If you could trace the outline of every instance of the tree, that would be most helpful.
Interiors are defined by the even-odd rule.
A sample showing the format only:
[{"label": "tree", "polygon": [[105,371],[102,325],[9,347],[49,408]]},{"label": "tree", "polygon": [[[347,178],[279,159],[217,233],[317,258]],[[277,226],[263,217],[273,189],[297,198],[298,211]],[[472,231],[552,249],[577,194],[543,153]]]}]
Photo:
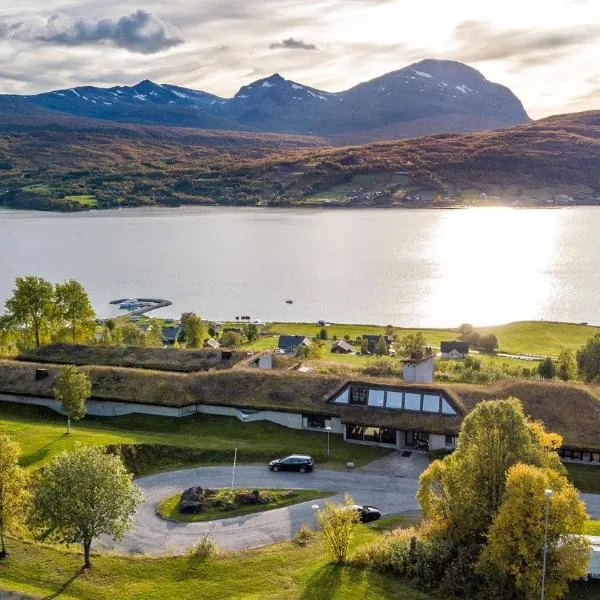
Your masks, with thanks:
[{"label": "tree", "polygon": [[100,535],[110,535],[116,540],[121,539],[128,528],[137,505],[142,501],[142,494],[118,456],[106,454],[101,447],[81,447],[70,453],[62,453],[55,457],[40,475],[33,494],[31,524],[38,537],[69,544],[82,543],[84,556],[84,568],[91,568],[90,553],[92,541]]},{"label": "tree", "polygon": [[233,331],[227,331],[222,334],[221,340],[221,346],[228,347],[232,348],[238,346],[242,343],[242,337],[239,332]]},{"label": "tree", "polygon": [[563,443],[559,435],[546,433],[541,423],[529,421],[525,415],[519,400],[511,398],[507,400],[494,400],[481,402],[463,420],[456,450],[441,461],[433,461],[421,477],[417,497],[422,507],[425,518],[441,524],[457,539],[479,543],[490,525],[505,492],[506,476],[509,468],[518,463],[525,463],[552,469],[560,473],[565,472],[555,451]]},{"label": "tree", "polygon": [[183,314],[181,319],[186,347],[191,348],[198,348],[202,346],[206,333],[205,325],[203,321],[199,316],[192,312]]},{"label": "tree", "polygon": [[488,533],[487,542],[478,561],[477,570],[508,597],[507,590],[520,598],[530,599],[539,598],[541,590],[542,552],[544,541],[544,526],[546,501],[545,490],[553,490],[549,500],[548,541],[545,592],[545,599],[550,600],[561,598],[567,590],[567,582],[586,576],[589,557],[589,542],[581,536],[586,516],[584,506],[574,486],[562,475],[554,471],[517,463],[508,471],[505,497]]},{"label": "tree", "polygon": [[328,337],[328,333],[326,328],[324,327],[322,327],[319,332],[318,336],[317,336],[320,340],[327,341]]},{"label": "tree", "polygon": [[342,503],[338,504],[326,502],[324,508],[317,512],[317,518],[326,547],[329,553],[335,562],[340,563],[345,562],[346,557],[353,533],[359,521],[359,515],[357,510],[353,506],[353,502],[349,495],[346,495]]},{"label": "tree", "polygon": [[55,315],[55,308],[54,304],[55,294],[52,284],[39,276],[16,277],[16,286],[11,297],[5,303],[9,320],[13,326],[21,326],[30,331],[34,337],[36,348],[41,345],[42,336],[51,331]]},{"label": "tree", "polygon": [[137,346],[142,347],[146,346],[146,337],[144,332],[139,327],[132,323],[126,323],[125,325],[116,328],[112,333],[112,337],[115,341],[120,340],[116,343],[122,343],[129,346]]},{"label": "tree", "polygon": [[600,334],[597,334],[591,338],[577,351],[576,358],[579,370],[583,378],[588,381],[592,381],[598,379],[600,374]]},{"label": "tree", "polygon": [[475,330],[472,324],[466,323],[462,323],[458,328],[460,335],[460,339],[464,341],[470,341],[470,337],[474,332]]},{"label": "tree", "polygon": [[561,380],[565,381],[574,380],[577,376],[577,365],[573,351],[570,349],[565,349],[560,352],[558,359],[557,375]]},{"label": "tree", "polygon": [[381,356],[387,356],[389,353],[387,344],[383,335],[382,334],[379,338],[374,351],[375,354]]},{"label": "tree", "polygon": [[403,337],[399,340],[398,345],[401,352],[406,356],[420,353],[423,354],[425,349],[426,343],[423,333],[419,331],[415,334],[410,334]]},{"label": "tree", "polygon": [[248,342],[252,342],[258,338],[258,328],[256,324],[250,323],[246,323],[243,327],[243,331],[248,341]]},{"label": "tree", "polygon": [[61,401],[63,410],[67,413],[67,433],[70,434],[70,420],[73,419],[77,421],[83,418],[86,413],[86,400],[91,396],[91,383],[89,377],[83,373],[79,373],[73,365],[67,365],[62,367],[56,381],[54,389],[54,395],[57,400]]},{"label": "tree", "polygon": [[498,346],[498,338],[493,334],[491,333],[486,335],[482,335],[479,340],[478,346],[483,350],[487,352],[493,352]]},{"label": "tree", "polygon": [[544,379],[553,379],[556,374],[556,368],[554,363],[550,357],[546,357],[545,359],[538,364],[538,375]]},{"label": "tree", "polygon": [[369,354],[369,347],[368,340],[367,338],[363,338],[361,341],[361,354]]},{"label": "tree", "polygon": [[28,498],[27,487],[27,476],[25,470],[20,467],[18,463],[21,452],[20,446],[6,435],[0,433],[0,560],[7,556],[5,541],[5,535],[7,530],[16,523],[24,511],[24,506]]},{"label": "tree", "polygon": [[58,283],[55,287],[57,318],[69,328],[71,335],[72,342],[75,343],[79,339],[84,342],[88,340],[95,332],[95,313],[92,308],[89,298],[85,290],[81,284],[75,280],[71,279],[62,284]]}]

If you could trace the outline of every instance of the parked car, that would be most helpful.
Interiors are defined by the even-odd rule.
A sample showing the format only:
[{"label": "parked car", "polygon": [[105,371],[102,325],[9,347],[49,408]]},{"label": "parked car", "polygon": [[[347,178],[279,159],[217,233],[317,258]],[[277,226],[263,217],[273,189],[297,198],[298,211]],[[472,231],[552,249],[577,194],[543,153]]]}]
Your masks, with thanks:
[{"label": "parked car", "polygon": [[381,511],[377,508],[372,506],[366,505],[353,505],[353,507],[359,514],[360,522],[365,523],[375,521],[381,518]]},{"label": "parked car", "polygon": [[281,459],[277,459],[270,461],[268,465],[269,469],[275,472],[280,471],[296,471],[303,473],[313,470],[314,464],[312,457],[304,455],[291,455]]}]

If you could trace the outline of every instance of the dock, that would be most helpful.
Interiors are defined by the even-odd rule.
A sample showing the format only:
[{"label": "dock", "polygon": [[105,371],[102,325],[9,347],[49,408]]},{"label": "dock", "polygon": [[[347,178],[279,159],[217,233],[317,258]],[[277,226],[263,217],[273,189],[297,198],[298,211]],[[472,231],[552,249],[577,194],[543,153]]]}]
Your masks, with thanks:
[{"label": "dock", "polygon": [[171,306],[172,302],[164,299],[146,298],[124,298],[110,301],[110,304],[115,305],[120,305],[129,301],[136,302],[143,305],[136,308],[134,308],[126,312],[123,312],[123,316],[138,316],[163,307]]}]

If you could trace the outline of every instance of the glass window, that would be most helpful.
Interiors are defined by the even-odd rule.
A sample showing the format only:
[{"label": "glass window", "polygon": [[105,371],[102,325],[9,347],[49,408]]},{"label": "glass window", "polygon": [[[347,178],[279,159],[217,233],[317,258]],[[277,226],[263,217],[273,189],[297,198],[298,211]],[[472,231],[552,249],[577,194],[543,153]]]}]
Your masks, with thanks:
[{"label": "glass window", "polygon": [[381,431],[381,443],[396,445],[396,429],[382,428]]},{"label": "glass window", "polygon": [[364,430],[364,441],[372,442],[376,442],[376,443],[380,442],[380,429],[376,427],[366,427]]},{"label": "glass window", "polygon": [[386,408],[402,409],[402,392],[396,392],[388,391],[386,398]]},{"label": "glass window", "polygon": [[442,404],[441,402],[442,410],[442,414],[450,415],[454,415],[457,413],[456,412],[445,398],[442,398]]},{"label": "glass window", "polygon": [[305,427],[310,428],[318,428],[322,429],[326,426],[325,422],[327,417],[322,416],[310,415],[306,415],[304,418],[306,423]]},{"label": "glass window", "polygon": [[367,405],[368,392],[368,388],[352,388],[350,398],[350,405],[359,405],[363,406]]},{"label": "glass window", "polygon": [[454,446],[454,436],[450,436],[446,435],[445,438],[445,445],[448,446]]},{"label": "glass window", "polygon": [[405,410],[421,411],[421,394],[410,393],[406,392],[405,395],[405,399],[404,406]]},{"label": "glass window", "polygon": [[349,393],[349,389],[347,388],[337,396],[334,401],[335,403],[344,404],[348,404]]},{"label": "glass window", "polygon": [[363,440],[364,432],[364,427],[356,425],[346,425],[346,439]]},{"label": "glass window", "polygon": [[423,406],[422,410],[425,412],[433,412],[438,413],[440,410],[440,397],[435,395],[429,395],[425,394],[423,397]]},{"label": "glass window", "polygon": [[384,407],[384,400],[385,394],[384,390],[370,389],[368,393],[368,405],[376,407]]}]

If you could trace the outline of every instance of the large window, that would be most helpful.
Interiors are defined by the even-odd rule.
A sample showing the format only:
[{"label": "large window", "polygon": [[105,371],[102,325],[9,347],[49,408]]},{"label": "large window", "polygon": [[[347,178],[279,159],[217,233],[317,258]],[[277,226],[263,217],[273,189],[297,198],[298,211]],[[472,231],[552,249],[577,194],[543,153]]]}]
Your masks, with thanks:
[{"label": "large window", "polygon": [[304,425],[306,428],[323,429],[325,428],[326,424],[327,417],[323,416],[313,415],[304,415],[303,418]]},{"label": "large window", "polygon": [[368,388],[358,387],[351,389],[350,402],[348,402],[352,405],[367,406],[368,392],[369,392]]},{"label": "large window", "polygon": [[442,414],[451,415],[455,415],[456,413],[455,411],[449,403],[445,398],[442,398],[441,407]]},{"label": "large window", "polygon": [[340,404],[348,404],[349,394],[349,389],[347,388],[339,394],[335,399],[334,402]]},{"label": "large window", "polygon": [[346,425],[346,439],[351,440],[364,441],[364,442],[380,444],[396,445],[396,432],[397,430],[389,428],[373,427],[367,427],[348,424],[350,425]]},{"label": "large window", "polygon": [[422,410],[425,412],[430,412],[439,413],[440,409],[440,397],[436,395],[431,395],[425,394],[423,397],[423,405]]},{"label": "large window", "polygon": [[402,392],[388,391],[386,399],[386,407],[396,409],[402,409],[402,396],[403,396]]},{"label": "large window", "polygon": [[384,390],[370,389],[368,393],[368,405],[376,407],[383,407],[384,405],[385,394]]},{"label": "large window", "polygon": [[405,410],[421,411],[421,395],[413,393],[405,393],[405,399],[404,406]]}]

